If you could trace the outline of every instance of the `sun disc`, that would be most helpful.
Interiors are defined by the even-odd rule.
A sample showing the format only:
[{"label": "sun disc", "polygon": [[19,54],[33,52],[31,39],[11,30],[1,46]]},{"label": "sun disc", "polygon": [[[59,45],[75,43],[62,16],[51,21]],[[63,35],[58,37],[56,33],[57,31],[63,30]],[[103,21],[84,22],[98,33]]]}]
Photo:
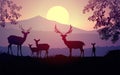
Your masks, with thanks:
[{"label": "sun disc", "polygon": [[51,20],[64,24],[68,24],[69,18],[69,13],[68,12],[64,7],[60,6],[55,6],[51,8],[48,10],[48,12],[46,18],[50,20]]}]

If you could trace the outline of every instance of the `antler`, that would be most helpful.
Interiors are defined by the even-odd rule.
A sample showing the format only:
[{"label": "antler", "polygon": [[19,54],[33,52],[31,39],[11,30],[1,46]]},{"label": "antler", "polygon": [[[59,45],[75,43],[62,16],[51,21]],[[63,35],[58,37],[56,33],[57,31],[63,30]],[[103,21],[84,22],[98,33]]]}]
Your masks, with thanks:
[{"label": "antler", "polygon": [[19,28],[23,31],[25,31],[22,26],[23,25],[19,25]]},{"label": "antler", "polygon": [[31,27],[27,30],[27,33],[28,31],[29,33],[32,28]]},{"label": "antler", "polygon": [[70,27],[68,31],[68,32],[65,33],[65,35],[66,35],[72,32],[72,26],[70,24]]},{"label": "antler", "polygon": [[[21,26],[23,25],[19,25],[19,28],[23,31],[25,32],[25,29]],[[28,31],[29,33],[32,28],[31,27],[27,30],[27,33]]]},{"label": "antler", "polygon": [[57,28],[56,23],[55,26],[55,31],[56,33],[60,33],[62,36],[62,32],[60,32]]}]

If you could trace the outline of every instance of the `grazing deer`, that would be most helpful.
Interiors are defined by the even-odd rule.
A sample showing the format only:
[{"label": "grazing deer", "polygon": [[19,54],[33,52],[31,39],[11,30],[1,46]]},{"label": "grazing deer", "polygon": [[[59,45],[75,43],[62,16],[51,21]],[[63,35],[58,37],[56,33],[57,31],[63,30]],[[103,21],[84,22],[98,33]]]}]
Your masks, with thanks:
[{"label": "grazing deer", "polygon": [[80,49],[81,53],[80,56],[84,56],[84,52],[83,47],[85,45],[84,42],[80,41],[69,41],[66,39],[67,35],[68,34],[72,32],[72,26],[70,24],[70,27],[68,31],[64,34],[57,29],[57,28],[55,24],[55,32],[60,34],[62,38],[62,40],[63,40],[65,45],[69,48],[70,52],[70,58],[72,55],[72,49]]},{"label": "grazing deer", "polygon": [[31,56],[33,56],[35,52],[37,55],[36,54],[37,58],[39,56],[39,52],[37,47],[32,47],[32,44],[28,44],[30,49],[32,53]]},{"label": "grazing deer", "polygon": [[25,41],[27,37],[27,36],[30,32],[31,28],[30,28],[26,31],[24,30],[22,26],[20,26],[20,29],[23,31],[21,31],[23,35],[23,37],[18,36],[14,35],[10,35],[8,38],[8,44],[9,42],[8,49],[8,54],[10,49],[11,53],[12,54],[13,54],[12,49],[12,45],[14,45],[12,44],[17,45],[17,55],[19,55],[19,50],[22,57],[22,50],[21,52],[22,46],[22,45]]},{"label": "grazing deer", "polygon": [[91,43],[92,47],[92,54],[90,55],[96,56],[96,48],[95,47],[96,43]]},{"label": "grazing deer", "polygon": [[36,46],[40,52],[40,58],[41,56],[41,51],[44,50],[46,51],[45,57],[46,55],[48,58],[48,51],[50,46],[47,44],[39,44],[37,43],[41,40],[40,39],[36,40],[35,38],[34,40],[36,44]]}]

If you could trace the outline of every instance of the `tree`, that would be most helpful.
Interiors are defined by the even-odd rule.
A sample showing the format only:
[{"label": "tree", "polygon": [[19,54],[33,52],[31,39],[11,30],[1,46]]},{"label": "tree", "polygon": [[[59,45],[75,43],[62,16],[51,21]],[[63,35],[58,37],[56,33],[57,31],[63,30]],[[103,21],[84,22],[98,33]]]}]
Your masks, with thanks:
[{"label": "tree", "polygon": [[101,38],[101,39],[105,40],[109,40],[109,39],[114,43],[119,40],[120,36],[119,38],[120,34],[120,0],[89,0],[88,4],[84,7],[83,13],[90,12],[88,11],[92,11],[93,13],[88,19],[88,20],[93,21],[97,22],[96,23],[94,27],[96,29],[98,29],[98,32]]},{"label": "tree", "polygon": [[1,27],[5,27],[7,21],[8,23],[8,21],[12,23],[10,24],[17,24],[17,21],[16,20],[22,15],[17,12],[20,11],[22,7],[21,6],[17,6],[12,0],[0,0],[0,25]]}]

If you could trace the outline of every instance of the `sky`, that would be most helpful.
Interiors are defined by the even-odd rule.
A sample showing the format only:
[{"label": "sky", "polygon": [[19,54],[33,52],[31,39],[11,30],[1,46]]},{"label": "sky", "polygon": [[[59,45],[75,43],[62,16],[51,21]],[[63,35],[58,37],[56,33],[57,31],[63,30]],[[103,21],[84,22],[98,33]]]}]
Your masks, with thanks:
[{"label": "sky", "polygon": [[84,6],[87,4],[88,0],[13,0],[15,3],[22,6],[22,10],[20,12],[22,16],[21,15],[20,21],[22,18],[22,20],[31,18],[37,16],[41,16],[45,18],[47,18],[47,14],[49,9],[56,6],[61,6],[63,7],[68,11],[69,15],[69,19],[68,24],[70,24],[81,29],[89,31],[90,30],[95,30],[93,29],[94,23],[92,21],[88,21],[88,17],[90,16],[90,13],[84,14],[83,13]]},{"label": "sky", "polygon": [[[94,23],[90,21],[88,21],[88,17],[92,14],[90,13],[83,14],[83,10],[85,6],[88,2],[88,0],[13,0],[17,5],[21,5],[22,7],[21,11],[20,12],[22,16],[21,16],[20,20],[23,20],[32,18],[36,16],[40,16],[46,18],[47,20],[47,15],[50,9],[54,7],[59,6],[63,7],[67,12],[69,15],[68,25],[71,24],[71,25],[84,30],[91,31],[89,30],[94,30],[93,28],[95,24],[96,23]],[[38,32],[36,31],[32,32],[31,30],[31,34],[28,37],[25,43],[25,47],[27,44],[27,47],[29,43],[32,44],[30,43],[34,44],[33,46],[35,46],[35,45],[34,40],[32,39],[36,38],[40,38],[42,40],[39,42],[44,43],[44,42],[50,44],[51,48],[65,48],[66,46],[61,38],[59,34],[54,33],[50,32],[52,33]],[[96,42],[98,47],[101,46],[117,46],[119,42],[113,45],[110,41],[106,41],[100,40],[99,36],[96,35],[98,34],[83,34],[81,35],[77,34],[73,34],[75,35],[71,35],[66,38],[69,40],[76,40],[74,41],[79,40],[84,41],[86,45],[85,44],[85,48],[89,48],[93,47],[91,45],[92,41],[93,43]],[[1,42],[0,44],[4,45],[8,44],[8,40],[6,39],[8,36],[9,35],[14,35],[18,36],[18,35],[22,36],[22,34],[17,32],[17,31],[12,30],[14,31],[12,32],[13,31],[7,32],[0,29],[4,34],[1,35],[4,35],[0,37]],[[54,16],[56,15],[53,15],[57,13],[55,13],[51,15]],[[34,24],[33,22],[31,23],[29,22],[27,23]],[[61,9],[62,10],[64,10],[59,13],[61,13],[65,10]],[[55,9],[58,11],[61,11],[59,10]],[[57,43],[57,45],[54,44]],[[53,41],[54,38],[54,43]],[[37,28],[39,28],[38,26]],[[57,35],[54,35],[55,34]],[[3,41],[4,40],[6,41]]]}]

